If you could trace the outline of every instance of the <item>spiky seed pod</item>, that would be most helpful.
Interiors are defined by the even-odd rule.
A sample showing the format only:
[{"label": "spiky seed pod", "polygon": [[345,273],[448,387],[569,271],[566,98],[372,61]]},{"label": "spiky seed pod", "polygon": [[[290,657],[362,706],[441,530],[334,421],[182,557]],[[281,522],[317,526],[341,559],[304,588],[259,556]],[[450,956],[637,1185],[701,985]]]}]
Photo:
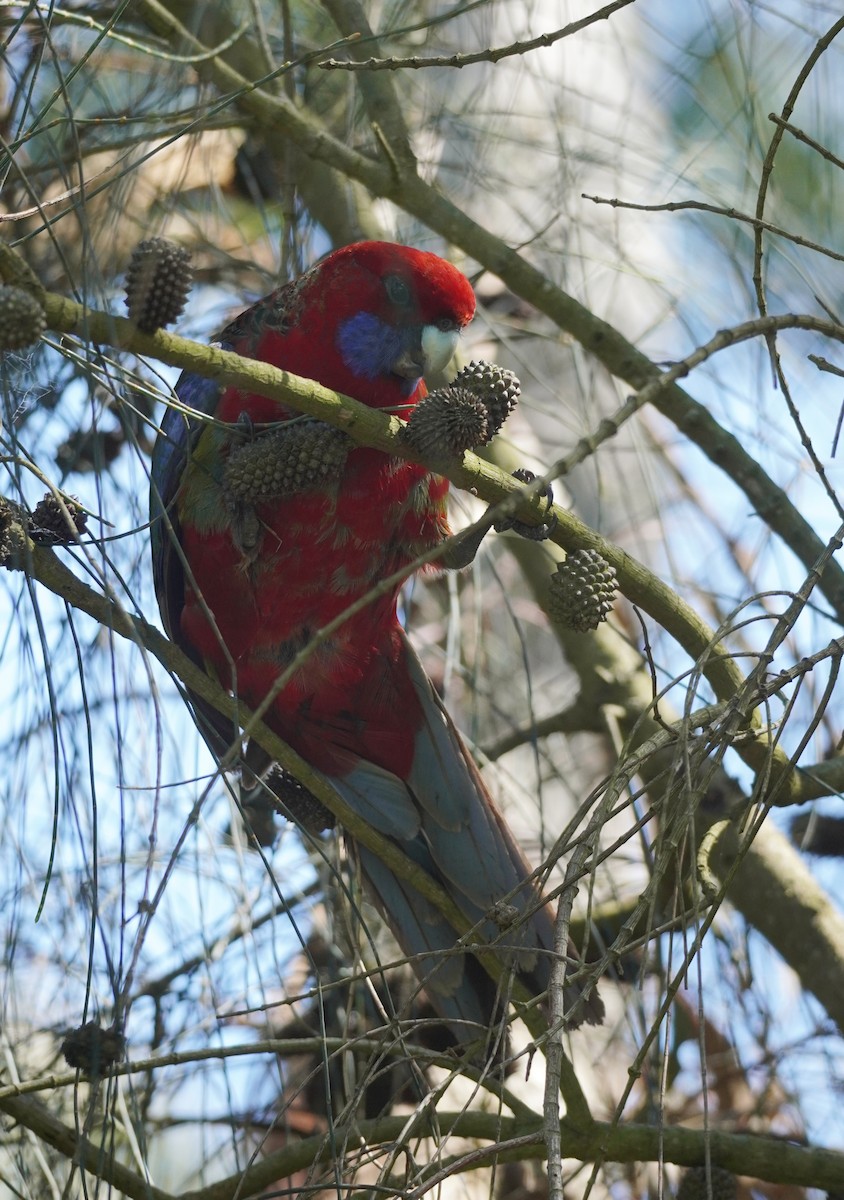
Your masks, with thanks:
[{"label": "spiky seed pod", "polygon": [[150,334],[175,322],[183,311],[192,280],[189,251],[163,238],[152,238],[139,243],[133,252],[126,278],[126,304],[130,317],[142,332]]},{"label": "spiky seed pod", "polygon": [[31,267],[19,251],[13,248],[6,242],[0,240],[0,281],[5,284],[20,288],[34,297],[43,308],[46,300],[46,290],[43,284]]},{"label": "spiky seed pod", "polygon": [[125,1037],[116,1027],[103,1028],[95,1021],[90,1021],[78,1027],[66,1036],[61,1045],[61,1051],[70,1068],[79,1069],[86,1077],[93,1078],[101,1076],[122,1058],[125,1052]]},{"label": "spiky seed pod", "polygon": [[707,1185],[707,1175],[705,1166],[698,1166],[687,1169],[682,1178],[677,1193],[677,1200],[709,1200],[710,1195],[712,1200],[736,1200],[737,1192],[737,1177],[727,1169],[712,1165],[710,1170],[711,1186],[711,1194]]},{"label": "spiky seed pod", "polygon": [[461,457],[464,452],[489,440],[487,408],[483,401],[469,389],[452,386],[434,391],[422,399],[411,412],[407,425],[402,431],[402,437],[417,453],[434,458],[446,458]]},{"label": "spiky seed pod", "polygon": [[491,440],[499,431],[505,421],[516,406],[521,392],[519,380],[513,372],[482,360],[471,362],[459,372],[451,386],[470,390],[484,402],[488,413],[488,429],[487,440]]},{"label": "spiky seed pod", "polygon": [[264,752],[250,741],[242,767],[240,785],[240,803],[250,839],[264,847],[274,844],[277,834],[273,816],[278,814],[292,821],[308,832],[315,834],[334,827],[336,823],[334,816],[307,787],[277,763],[267,762]]},{"label": "spiky seed pod", "polygon": [[549,588],[549,613],[552,619],[561,626],[580,632],[585,632],[596,629],[601,622],[605,620],[612,607],[617,589],[615,569],[595,550],[581,550],[570,553],[564,562],[560,563],[555,573],[551,576]]},{"label": "spiky seed pod", "polygon": [[252,441],[235,447],[231,452],[224,471],[225,484],[232,498],[237,502],[253,504],[309,490],[331,479],[336,479],[342,470],[350,448],[349,438],[343,433],[320,420],[294,421],[281,428],[260,434]]},{"label": "spiky seed pod", "polygon": [[[49,491],[36,506],[30,517],[30,535],[35,542],[47,545],[66,545],[74,543],[78,535],[86,531],[87,525],[87,514],[79,503],[72,497],[62,497],[63,504]],[[72,525],[68,523],[68,516]]]},{"label": "spiky seed pod", "polygon": [[0,351],[16,351],[36,343],[46,328],[46,316],[38,299],[30,292],[19,287],[2,285],[0,289]]},{"label": "spiky seed pod", "polygon": [[265,779],[279,803],[277,807],[281,815],[292,820],[305,831],[315,834],[335,827],[336,820],[333,814],[298,780],[282,768],[277,766]]}]

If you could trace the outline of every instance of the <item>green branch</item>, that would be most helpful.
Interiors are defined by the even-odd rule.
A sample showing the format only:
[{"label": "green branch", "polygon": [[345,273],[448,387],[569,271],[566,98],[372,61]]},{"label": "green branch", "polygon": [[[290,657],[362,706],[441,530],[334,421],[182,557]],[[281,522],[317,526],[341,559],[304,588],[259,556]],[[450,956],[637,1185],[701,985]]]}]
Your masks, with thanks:
[{"label": "green branch", "polygon": [[[155,335],[142,334],[130,320],[84,307],[64,297],[48,293],[43,299],[49,327],[57,332],[75,334],[88,341],[107,343],[194,372],[214,381],[222,388],[232,386],[270,397],[343,430],[356,442],[417,462],[424,461],[400,438],[401,419],[268,364],[159,330]],[[551,538],[565,550],[597,549],[617,571],[619,585],[624,594],[663,627],[701,668],[719,700],[736,696],[745,682],[742,671],[710,627],[691,606],[643,564],[601,536],[572,513],[553,506],[558,523]],[[536,525],[548,519],[549,509],[536,484],[527,488],[498,468],[468,451],[460,461],[429,464],[456,485]],[[802,784],[787,756],[761,734],[759,739],[745,738],[738,745],[739,752],[754,771],[769,770],[785,804],[799,800]],[[813,318],[779,318],[778,323],[819,323]],[[12,253],[6,246],[0,250],[0,272],[6,273],[5,260]]]},{"label": "green branch", "polygon": [[[831,1191],[839,1187],[844,1173],[844,1154],[833,1150],[806,1147],[772,1137],[673,1127],[662,1128],[633,1123],[619,1126],[599,1121],[588,1133],[562,1122],[561,1130],[567,1156],[584,1162],[673,1163],[682,1166],[698,1166],[708,1160],[734,1173],[782,1184],[789,1183]],[[315,1164],[334,1162],[344,1135],[370,1156],[378,1145],[389,1149],[408,1137],[407,1115],[355,1121],[353,1131],[337,1127],[329,1134],[305,1138],[253,1162],[247,1168],[214,1183],[178,1194],[178,1200],[230,1200],[254,1193]],[[175,1195],[155,1186],[135,1172],[105,1155],[102,1148],[53,1116],[39,1100],[22,1096],[0,1098],[0,1109],[59,1152],[99,1178],[106,1179],[132,1200],[177,1200]],[[492,1150],[500,1142],[520,1144],[496,1156],[497,1161],[544,1159],[542,1128],[492,1112],[438,1112],[432,1115],[419,1115],[413,1124],[412,1136],[457,1137],[489,1142]]]}]

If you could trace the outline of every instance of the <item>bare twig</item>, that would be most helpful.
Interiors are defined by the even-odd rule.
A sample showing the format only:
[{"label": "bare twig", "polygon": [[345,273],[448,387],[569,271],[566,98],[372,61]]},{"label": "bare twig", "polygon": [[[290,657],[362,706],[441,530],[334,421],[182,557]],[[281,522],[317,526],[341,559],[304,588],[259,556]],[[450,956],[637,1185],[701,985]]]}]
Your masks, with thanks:
[{"label": "bare twig", "polygon": [[744,213],[732,207],[716,205],[706,202],[693,200],[679,201],[651,204],[643,204],[583,193],[581,197],[598,205],[605,205],[618,209],[647,212],[670,212],[693,211],[709,213],[752,226],[757,230],[774,234],[793,243],[817,252],[835,261],[844,261],[844,255],[829,248],[761,218]]},{"label": "bare twig", "polygon": [[635,0],[614,0],[601,9],[554,32],[540,35],[532,39],[516,42],[504,47],[492,48],[472,53],[424,57],[414,56],[407,58],[392,57],[385,59],[372,58],[356,61],[329,59],[320,62],[320,67],[327,70],[340,70],[364,72],[435,67],[449,67],[458,69],[482,62],[497,62],[508,57],[524,55],[538,49],[548,47],[600,21],[609,19],[615,12],[635,2]]}]

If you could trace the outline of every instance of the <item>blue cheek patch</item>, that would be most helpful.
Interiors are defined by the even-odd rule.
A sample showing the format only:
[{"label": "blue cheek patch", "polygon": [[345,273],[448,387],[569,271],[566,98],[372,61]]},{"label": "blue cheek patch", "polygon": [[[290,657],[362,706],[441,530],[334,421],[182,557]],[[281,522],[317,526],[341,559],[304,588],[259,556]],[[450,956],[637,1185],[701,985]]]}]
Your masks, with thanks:
[{"label": "blue cheek patch", "polygon": [[384,323],[373,313],[361,312],[341,323],[335,341],[345,364],[354,375],[369,379],[388,374],[392,365],[405,347],[408,331]]}]

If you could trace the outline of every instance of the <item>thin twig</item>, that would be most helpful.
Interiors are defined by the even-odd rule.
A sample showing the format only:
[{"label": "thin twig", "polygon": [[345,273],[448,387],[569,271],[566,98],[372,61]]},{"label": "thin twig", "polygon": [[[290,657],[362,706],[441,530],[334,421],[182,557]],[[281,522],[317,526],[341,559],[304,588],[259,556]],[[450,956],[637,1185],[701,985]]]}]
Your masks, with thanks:
[{"label": "thin twig", "polygon": [[[790,117],[803,87],[810,77],[819,59],[844,28],[843,16],[818,40],[796,78],[783,105],[778,123],[762,164],[755,214],[756,220],[763,220],[768,189],[774,168],[775,159]],[[755,229],[753,279],[759,313],[764,316],[767,312],[767,305],[762,274],[763,254],[763,228]]]},{"label": "thin twig", "polygon": [[794,243],[822,254],[835,261],[844,261],[844,254],[787,230],[761,218],[744,213],[732,207],[717,205],[697,200],[676,201],[653,204],[644,204],[582,193],[582,198],[599,205],[607,205],[613,208],[633,211],[650,212],[670,212],[695,211],[714,214],[735,221],[748,224],[759,230],[774,234]]},{"label": "thin twig", "polygon": [[820,143],[811,137],[802,130],[775,113],[768,113],[768,119],[790,133],[793,137],[809,146],[825,159],[840,169],[844,170],[844,161],[838,157]]},{"label": "thin twig", "polygon": [[617,11],[635,2],[635,0],[614,0],[603,8],[554,32],[539,35],[529,40],[516,42],[504,47],[490,48],[478,52],[424,57],[414,56],[407,58],[390,57],[385,59],[371,58],[360,61],[329,59],[318,63],[322,69],[367,72],[434,67],[446,67],[458,69],[482,62],[496,63],[504,58],[524,55],[538,49],[548,47],[600,21],[608,19]]}]

